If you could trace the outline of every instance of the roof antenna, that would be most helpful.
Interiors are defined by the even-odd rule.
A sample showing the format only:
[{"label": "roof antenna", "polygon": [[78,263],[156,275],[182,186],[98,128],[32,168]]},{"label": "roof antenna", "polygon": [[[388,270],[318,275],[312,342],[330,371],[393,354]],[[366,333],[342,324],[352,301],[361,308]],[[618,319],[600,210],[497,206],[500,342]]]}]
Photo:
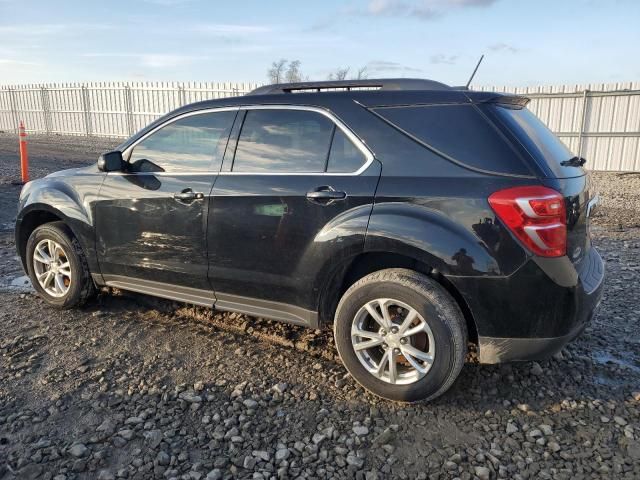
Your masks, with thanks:
[{"label": "roof antenna", "polygon": [[484,54],[482,54],[471,75],[466,85],[465,86],[466,89],[468,89],[480,65],[483,60],[484,56]]}]

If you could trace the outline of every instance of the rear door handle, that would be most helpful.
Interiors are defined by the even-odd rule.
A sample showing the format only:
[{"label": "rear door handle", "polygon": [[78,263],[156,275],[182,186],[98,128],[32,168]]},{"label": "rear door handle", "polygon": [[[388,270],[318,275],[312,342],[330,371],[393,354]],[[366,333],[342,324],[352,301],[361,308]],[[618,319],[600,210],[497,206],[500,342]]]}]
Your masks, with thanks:
[{"label": "rear door handle", "polygon": [[308,200],[316,203],[327,204],[332,202],[346,199],[347,195],[346,192],[340,191],[336,191],[333,187],[329,186],[322,186],[308,192],[306,196]]},{"label": "rear door handle", "polygon": [[173,195],[174,199],[175,199],[181,202],[190,202],[195,200],[199,200],[204,198],[204,194],[199,192],[194,192],[191,188],[187,188]]}]

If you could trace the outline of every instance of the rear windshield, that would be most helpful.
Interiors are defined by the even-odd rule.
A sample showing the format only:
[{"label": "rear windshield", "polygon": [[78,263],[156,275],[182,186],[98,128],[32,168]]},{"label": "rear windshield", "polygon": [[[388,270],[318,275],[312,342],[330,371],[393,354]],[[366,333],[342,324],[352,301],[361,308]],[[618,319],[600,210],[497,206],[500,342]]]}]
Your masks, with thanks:
[{"label": "rear windshield", "polygon": [[519,155],[485,116],[473,105],[465,104],[459,105],[438,105],[391,107],[374,108],[375,112],[420,141],[461,163],[484,170],[508,174],[531,175],[532,173],[523,162]]},{"label": "rear windshield", "polygon": [[559,178],[580,176],[584,174],[584,170],[580,167],[562,166],[560,162],[571,159],[574,155],[561,140],[557,137],[546,127],[542,121],[526,108],[515,108],[507,106],[494,106],[493,109],[499,118],[541,166],[547,165],[553,175]]}]

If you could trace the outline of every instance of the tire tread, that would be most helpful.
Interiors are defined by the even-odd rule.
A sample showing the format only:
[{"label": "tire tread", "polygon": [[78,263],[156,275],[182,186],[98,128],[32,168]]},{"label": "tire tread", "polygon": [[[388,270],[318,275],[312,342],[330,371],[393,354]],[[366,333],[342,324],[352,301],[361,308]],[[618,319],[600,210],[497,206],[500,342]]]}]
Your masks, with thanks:
[{"label": "tire tread", "polygon": [[404,286],[425,297],[439,309],[443,314],[439,316],[449,332],[453,343],[453,363],[445,380],[436,392],[418,401],[429,401],[438,397],[448,390],[455,381],[463,367],[467,351],[468,332],[462,312],[457,303],[444,287],[424,274],[412,270],[401,268],[392,268],[376,271],[362,278],[349,287],[341,299],[336,310],[336,320],[334,324],[334,330],[341,311],[350,294],[363,287],[372,284],[386,282],[392,282]]},{"label": "tire tread", "polygon": [[[81,245],[68,226],[63,221],[57,221],[44,224],[39,226],[32,232],[31,237],[40,232],[45,232],[48,230],[65,239],[71,246],[75,255],[79,262],[79,269],[82,276],[78,279],[81,287],[76,299],[65,299],[65,303],[55,305],[62,309],[68,309],[81,306],[87,303],[96,294],[96,288],[91,276],[87,260]],[[28,263],[31,260],[27,259]]]}]

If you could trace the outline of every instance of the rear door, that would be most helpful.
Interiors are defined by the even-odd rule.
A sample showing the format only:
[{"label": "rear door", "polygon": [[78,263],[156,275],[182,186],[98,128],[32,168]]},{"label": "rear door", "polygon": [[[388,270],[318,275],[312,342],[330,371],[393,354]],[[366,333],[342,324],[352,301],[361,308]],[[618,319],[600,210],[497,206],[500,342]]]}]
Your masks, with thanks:
[{"label": "rear door", "polygon": [[237,309],[261,314],[258,307],[267,309],[264,315],[307,325],[317,306],[314,302],[318,295],[316,280],[330,260],[355,254],[362,251],[367,224],[381,168],[371,154],[347,128],[325,111],[308,107],[251,107],[239,115],[246,115],[236,142],[232,136],[222,171],[214,187],[210,202],[208,240],[210,250],[209,277],[217,298],[216,307]]},{"label": "rear door", "polygon": [[163,296],[177,297],[197,303],[213,304],[213,294],[207,278],[207,261],[206,232],[209,195],[219,170],[237,109],[219,110],[190,113],[168,121],[136,143],[124,153],[128,161],[126,171],[109,173],[102,186],[96,209],[96,243],[101,272],[107,284]]}]

